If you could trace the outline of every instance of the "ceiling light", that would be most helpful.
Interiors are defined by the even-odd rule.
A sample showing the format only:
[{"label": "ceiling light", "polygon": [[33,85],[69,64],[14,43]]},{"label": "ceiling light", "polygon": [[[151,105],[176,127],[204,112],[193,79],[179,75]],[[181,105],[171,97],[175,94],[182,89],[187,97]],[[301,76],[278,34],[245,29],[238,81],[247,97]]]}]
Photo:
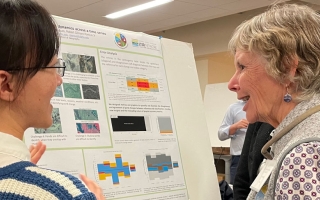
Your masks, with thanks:
[{"label": "ceiling light", "polygon": [[117,18],[134,13],[147,9],[157,6],[174,1],[175,0],[156,0],[143,4],[129,8],[116,12],[107,15],[104,17],[113,19]]}]

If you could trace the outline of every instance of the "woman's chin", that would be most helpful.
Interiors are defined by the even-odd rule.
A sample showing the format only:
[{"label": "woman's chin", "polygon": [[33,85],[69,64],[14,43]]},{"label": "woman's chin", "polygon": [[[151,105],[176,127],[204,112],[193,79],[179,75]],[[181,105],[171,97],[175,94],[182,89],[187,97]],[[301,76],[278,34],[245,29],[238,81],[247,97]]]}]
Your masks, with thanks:
[{"label": "woman's chin", "polygon": [[51,127],[52,123],[53,123],[52,118],[51,118],[47,120],[42,122],[42,123],[37,126],[37,128],[41,128],[46,129],[50,127]]},{"label": "woman's chin", "polygon": [[251,114],[247,112],[246,114],[246,118],[249,123],[251,124],[259,121],[257,117],[254,115],[249,115]]},{"label": "woman's chin", "polygon": [[252,124],[258,122],[258,120],[257,119],[253,120],[248,119],[250,120],[247,119],[249,124]]}]

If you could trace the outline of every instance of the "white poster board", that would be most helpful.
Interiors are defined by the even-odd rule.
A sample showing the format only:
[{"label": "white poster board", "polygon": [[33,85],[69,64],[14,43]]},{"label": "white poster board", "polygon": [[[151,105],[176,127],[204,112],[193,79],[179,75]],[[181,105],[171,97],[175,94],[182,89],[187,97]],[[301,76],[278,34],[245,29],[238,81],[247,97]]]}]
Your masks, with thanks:
[{"label": "white poster board", "polygon": [[230,140],[220,141],[218,137],[218,130],[221,124],[226,112],[228,107],[233,103],[237,102],[237,97],[235,92],[230,91],[228,88],[228,83],[207,84],[205,89],[204,100],[205,110],[211,144],[212,147],[230,147]]},{"label": "white poster board", "polygon": [[168,81],[169,85],[172,104],[181,152],[189,195],[191,200],[220,200],[220,195],[215,166],[214,167],[212,153],[205,115],[203,102],[201,94],[193,52],[191,44],[166,39],[162,39],[163,50]]},{"label": "white poster board", "polygon": [[63,18],[55,17],[61,37],[61,45],[59,57],[64,59],[67,66],[63,84],[58,88],[51,102],[53,106],[53,125],[47,129],[35,129],[31,128],[26,131],[24,141],[29,145],[41,139],[47,146],[47,151],[38,164],[43,167],[64,171],[77,176],[82,172],[102,186],[104,196],[108,199],[153,200],[197,200],[218,199],[219,189],[205,119],[204,111],[192,48],[191,44],[164,39],[153,36]]}]

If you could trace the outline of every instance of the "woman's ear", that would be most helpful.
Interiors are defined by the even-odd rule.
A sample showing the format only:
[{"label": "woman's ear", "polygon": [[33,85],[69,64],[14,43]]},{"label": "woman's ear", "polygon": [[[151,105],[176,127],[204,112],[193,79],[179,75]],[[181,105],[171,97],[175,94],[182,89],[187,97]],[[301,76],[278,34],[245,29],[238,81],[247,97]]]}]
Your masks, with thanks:
[{"label": "woman's ear", "polygon": [[286,67],[286,73],[283,78],[284,78],[284,84],[286,85],[290,85],[292,83],[295,76],[299,61],[298,56],[293,56],[293,58],[291,59],[288,58],[285,63]]},{"label": "woman's ear", "polygon": [[290,69],[289,73],[289,77],[293,77],[292,78],[294,77],[299,63],[299,59],[297,55],[295,56],[294,56]]},{"label": "woman's ear", "polygon": [[13,101],[14,99],[14,85],[13,78],[12,74],[9,73],[5,71],[1,70],[0,71],[0,100],[7,101]]}]

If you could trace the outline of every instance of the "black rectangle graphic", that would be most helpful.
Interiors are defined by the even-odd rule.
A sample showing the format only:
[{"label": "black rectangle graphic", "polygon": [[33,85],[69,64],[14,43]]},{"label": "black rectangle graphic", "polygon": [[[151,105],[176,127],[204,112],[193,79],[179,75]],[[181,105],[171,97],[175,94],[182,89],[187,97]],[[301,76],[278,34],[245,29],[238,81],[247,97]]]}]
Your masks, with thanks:
[{"label": "black rectangle graphic", "polygon": [[111,118],[112,128],[114,132],[118,132],[133,131],[146,131],[146,125],[144,116],[119,116],[116,118]]}]

